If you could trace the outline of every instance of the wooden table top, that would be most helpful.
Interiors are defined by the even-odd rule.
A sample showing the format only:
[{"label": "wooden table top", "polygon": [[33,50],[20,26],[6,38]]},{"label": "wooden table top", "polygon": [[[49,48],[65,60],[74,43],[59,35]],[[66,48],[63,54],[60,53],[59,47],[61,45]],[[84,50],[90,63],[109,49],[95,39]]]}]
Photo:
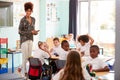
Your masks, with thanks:
[{"label": "wooden table top", "polygon": [[101,76],[106,75],[110,72],[96,72],[96,76]]},{"label": "wooden table top", "polygon": [[57,60],[58,58],[59,60],[59,56],[55,56],[53,55],[49,58]]},{"label": "wooden table top", "polygon": [[111,72],[96,72],[96,76],[98,79],[99,80],[114,80],[114,70],[113,72],[109,71]]}]

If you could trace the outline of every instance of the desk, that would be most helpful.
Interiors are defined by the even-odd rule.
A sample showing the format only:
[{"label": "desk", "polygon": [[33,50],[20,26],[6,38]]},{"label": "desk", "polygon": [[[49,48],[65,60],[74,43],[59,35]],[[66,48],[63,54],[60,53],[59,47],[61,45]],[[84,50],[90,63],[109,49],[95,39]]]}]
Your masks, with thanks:
[{"label": "desk", "polygon": [[110,72],[96,72],[96,76],[101,76],[106,75]]},{"label": "desk", "polygon": [[18,54],[22,52],[19,51],[11,51],[7,53],[12,55],[12,73],[14,73],[14,54]]},{"label": "desk", "polygon": [[49,58],[53,60],[58,60],[59,58],[59,56],[55,56],[53,55]]},{"label": "desk", "polygon": [[111,72],[96,72],[96,78],[100,80],[114,80],[114,71],[109,71]]}]

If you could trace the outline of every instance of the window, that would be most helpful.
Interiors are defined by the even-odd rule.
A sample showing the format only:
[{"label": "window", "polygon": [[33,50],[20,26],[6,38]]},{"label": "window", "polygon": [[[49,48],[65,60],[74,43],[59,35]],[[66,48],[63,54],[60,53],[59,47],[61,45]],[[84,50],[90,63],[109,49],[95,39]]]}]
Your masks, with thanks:
[{"label": "window", "polygon": [[103,54],[107,56],[115,56],[115,46],[114,48],[115,42],[115,0],[79,0],[78,15],[79,19],[78,17],[78,30],[77,34],[87,34],[87,33],[91,35],[94,39],[95,41],[94,45],[95,44],[99,45],[99,47],[103,48]]},{"label": "window", "polygon": [[8,26],[6,27],[10,26],[9,27],[13,26],[13,2],[6,2],[0,1],[0,27],[5,27]]}]

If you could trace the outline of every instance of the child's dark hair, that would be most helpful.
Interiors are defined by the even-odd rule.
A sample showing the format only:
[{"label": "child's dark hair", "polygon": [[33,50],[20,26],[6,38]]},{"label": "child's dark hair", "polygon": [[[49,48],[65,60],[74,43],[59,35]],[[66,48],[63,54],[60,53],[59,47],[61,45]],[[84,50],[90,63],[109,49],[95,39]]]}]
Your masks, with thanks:
[{"label": "child's dark hair", "polygon": [[62,46],[66,43],[68,43],[68,41],[67,40],[63,40],[61,43],[61,47]]},{"label": "child's dark hair", "polygon": [[24,5],[24,9],[26,12],[29,8],[32,12],[33,10],[33,3],[30,2],[26,2]]},{"label": "child's dark hair", "polygon": [[79,43],[81,39],[82,41],[87,43],[88,41],[89,43],[89,37],[86,35],[82,35],[78,37],[78,39]]},{"label": "child's dark hair", "polygon": [[52,40],[55,41],[55,40],[59,41],[59,39],[60,38],[56,37]]},{"label": "child's dark hair", "polygon": [[91,45],[90,49],[91,48],[95,48],[98,52],[99,54],[99,46],[97,45]]}]

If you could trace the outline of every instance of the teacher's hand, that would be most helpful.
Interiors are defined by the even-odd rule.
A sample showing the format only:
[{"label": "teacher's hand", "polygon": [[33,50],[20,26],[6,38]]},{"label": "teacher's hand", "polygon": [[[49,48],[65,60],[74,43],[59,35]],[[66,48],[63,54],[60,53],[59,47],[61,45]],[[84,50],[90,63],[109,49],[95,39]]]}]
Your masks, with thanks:
[{"label": "teacher's hand", "polygon": [[33,30],[32,33],[33,35],[37,35],[40,30]]}]

